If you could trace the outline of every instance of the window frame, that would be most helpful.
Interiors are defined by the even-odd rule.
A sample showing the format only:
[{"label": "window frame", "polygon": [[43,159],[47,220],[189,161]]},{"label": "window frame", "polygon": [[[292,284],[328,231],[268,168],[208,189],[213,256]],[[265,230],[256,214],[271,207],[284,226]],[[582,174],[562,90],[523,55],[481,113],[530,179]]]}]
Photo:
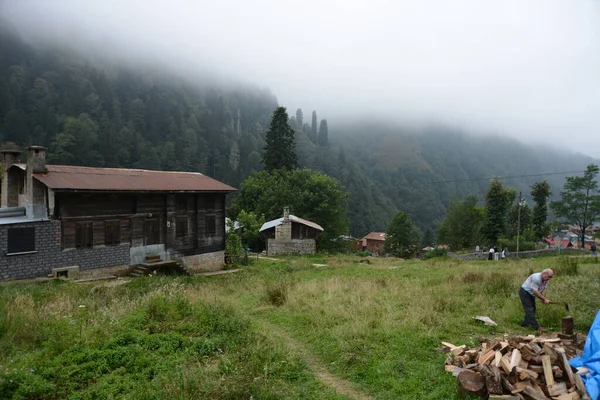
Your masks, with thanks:
[{"label": "window frame", "polygon": [[[216,236],[217,231],[216,226],[216,216],[214,215],[206,215],[205,218],[205,236],[209,237],[212,236]],[[211,230],[209,230],[209,222],[210,220],[210,225],[212,225]]]},{"label": "window frame", "polygon": [[[16,227],[12,228],[7,228],[7,255],[12,255],[33,253],[37,252],[36,247],[36,234],[35,227]],[[25,239],[29,239],[33,242],[24,244],[21,242]],[[11,241],[13,242],[11,245]]]},{"label": "window frame", "polygon": [[94,239],[93,228],[94,224],[93,221],[75,221],[75,249],[90,248],[94,248]]},{"label": "window frame", "polygon": [[175,217],[175,238],[178,239],[184,239],[188,237],[188,218],[186,217]]},{"label": "window frame", "polygon": [[104,220],[104,242],[105,246],[117,246],[121,244],[121,223],[120,219],[114,219],[110,220]]}]

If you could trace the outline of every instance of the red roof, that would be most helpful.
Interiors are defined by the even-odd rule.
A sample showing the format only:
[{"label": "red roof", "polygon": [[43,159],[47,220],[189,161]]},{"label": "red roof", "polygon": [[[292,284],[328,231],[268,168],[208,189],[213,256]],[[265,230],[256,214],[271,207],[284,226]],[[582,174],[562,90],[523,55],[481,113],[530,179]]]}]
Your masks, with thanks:
[{"label": "red roof", "polygon": [[385,241],[385,235],[387,235],[383,232],[371,232],[362,239],[372,240],[376,240]]},{"label": "red roof", "polygon": [[[71,166],[47,165],[47,173],[34,173],[33,176],[49,188],[55,190],[113,191],[180,191],[197,192],[201,191],[212,192],[230,192],[238,190],[200,173],[190,172],[159,171],[135,169],[111,168],[102,168]],[[24,164],[14,164],[24,170],[27,166]]]}]

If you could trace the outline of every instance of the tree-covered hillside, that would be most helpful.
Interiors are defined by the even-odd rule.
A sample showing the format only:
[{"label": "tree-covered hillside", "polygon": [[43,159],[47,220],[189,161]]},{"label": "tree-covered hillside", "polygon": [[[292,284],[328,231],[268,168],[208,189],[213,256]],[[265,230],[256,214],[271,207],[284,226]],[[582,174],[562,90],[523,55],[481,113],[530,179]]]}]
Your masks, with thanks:
[{"label": "tree-covered hillside", "polygon": [[[100,65],[79,54],[56,48],[35,49],[8,33],[0,30],[0,143],[13,142],[20,146],[41,145],[49,148],[48,162],[58,164],[198,171],[237,187],[251,173],[261,169],[265,136],[278,101],[269,90],[251,86],[230,85],[223,87],[202,80],[202,75],[185,78],[171,74],[152,72],[140,67]],[[300,166],[322,171],[340,180],[349,192],[348,213],[351,235],[362,236],[373,230],[384,231],[397,211],[405,211],[417,227],[430,236],[443,217],[451,200],[472,194],[481,198],[489,184],[489,179],[473,180],[495,176],[515,176],[583,170],[593,159],[529,147],[512,140],[496,137],[478,138],[441,128],[419,131],[387,126],[376,120],[368,120],[358,123],[320,119],[316,111],[289,110],[290,126],[295,130],[296,150]],[[506,184],[528,193],[528,185],[545,177],[537,176],[507,180]],[[552,191],[556,196],[562,186],[565,175],[548,175]],[[266,215],[267,220],[281,215]]]}]

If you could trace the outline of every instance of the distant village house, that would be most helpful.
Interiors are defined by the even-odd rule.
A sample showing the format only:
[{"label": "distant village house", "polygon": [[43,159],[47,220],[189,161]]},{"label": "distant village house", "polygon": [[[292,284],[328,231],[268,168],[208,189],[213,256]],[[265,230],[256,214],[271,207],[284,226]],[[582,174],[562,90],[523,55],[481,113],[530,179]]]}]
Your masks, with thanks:
[{"label": "distant village house", "polygon": [[270,221],[264,223],[260,229],[260,232],[266,240],[267,248],[267,254],[271,256],[282,254],[312,254],[316,253],[316,240],[320,233],[324,231],[322,227],[316,223],[289,214],[289,207],[284,207],[283,217]]},{"label": "distant village house", "polygon": [[223,265],[225,241],[225,196],[236,189],[199,173],[139,170],[131,169],[46,165],[46,150],[41,147],[28,147],[27,164],[20,163],[20,150],[2,150],[3,171],[0,216],[0,279],[18,279],[49,275],[55,268],[74,266],[84,269],[143,263],[149,256],[159,256],[162,260],[180,258],[189,269],[216,269]]},{"label": "distant village house", "polygon": [[363,238],[364,247],[366,247],[366,251],[373,253],[378,255],[383,254],[384,250],[385,242],[385,238],[386,234],[383,232],[371,232]]}]

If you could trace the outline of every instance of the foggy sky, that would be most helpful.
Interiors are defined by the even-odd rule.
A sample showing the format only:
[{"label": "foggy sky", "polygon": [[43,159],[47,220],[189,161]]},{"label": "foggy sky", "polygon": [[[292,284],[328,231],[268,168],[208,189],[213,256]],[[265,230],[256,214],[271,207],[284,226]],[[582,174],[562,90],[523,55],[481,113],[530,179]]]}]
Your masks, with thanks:
[{"label": "foggy sky", "polygon": [[401,122],[446,124],[467,130],[511,136],[527,143],[545,143],[600,158],[600,2],[589,0],[450,0],[318,0],[301,0],[126,1],[6,0],[0,4],[1,15],[32,41],[57,40],[114,57],[126,56],[149,61],[156,60],[188,75],[201,75],[208,70],[217,72],[223,81],[243,81],[269,87],[292,115],[299,106],[307,119],[315,108],[321,118],[328,118],[330,126],[369,115]]}]

